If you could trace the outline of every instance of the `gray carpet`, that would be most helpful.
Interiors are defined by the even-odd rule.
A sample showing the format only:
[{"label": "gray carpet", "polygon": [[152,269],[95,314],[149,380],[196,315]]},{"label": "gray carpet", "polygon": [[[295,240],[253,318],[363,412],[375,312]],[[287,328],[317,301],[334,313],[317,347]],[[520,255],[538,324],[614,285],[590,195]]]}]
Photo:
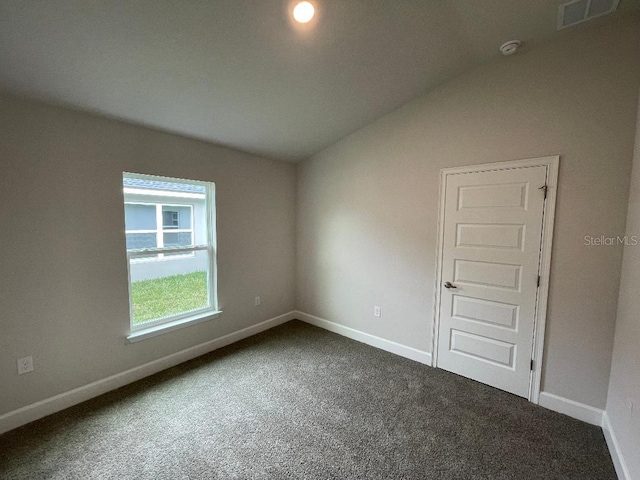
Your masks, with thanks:
[{"label": "gray carpet", "polygon": [[434,369],[299,322],[294,321],[199,358],[0,436],[0,478],[5,479],[129,479],[327,479],[332,478],[357,479],[616,479],[614,470],[600,429],[530,404],[525,400],[441,370]]}]

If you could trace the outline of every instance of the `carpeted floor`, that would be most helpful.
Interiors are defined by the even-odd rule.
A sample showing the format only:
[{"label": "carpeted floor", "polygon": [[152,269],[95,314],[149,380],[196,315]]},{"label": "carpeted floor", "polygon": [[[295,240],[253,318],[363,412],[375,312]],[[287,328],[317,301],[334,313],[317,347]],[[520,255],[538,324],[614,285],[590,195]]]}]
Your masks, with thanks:
[{"label": "carpeted floor", "polygon": [[441,370],[434,369],[293,320],[281,326],[0,436],[0,479],[331,479],[599,479],[617,478],[600,429],[544,409],[512,395]]}]

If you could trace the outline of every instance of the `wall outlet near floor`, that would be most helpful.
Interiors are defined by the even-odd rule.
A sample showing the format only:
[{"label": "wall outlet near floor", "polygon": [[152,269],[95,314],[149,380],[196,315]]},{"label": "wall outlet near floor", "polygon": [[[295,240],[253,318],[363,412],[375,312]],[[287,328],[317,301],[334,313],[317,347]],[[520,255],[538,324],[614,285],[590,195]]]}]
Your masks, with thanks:
[{"label": "wall outlet near floor", "polygon": [[374,316],[377,317],[381,317],[381,307],[379,306],[374,306]]},{"label": "wall outlet near floor", "polygon": [[260,306],[261,304],[261,298],[260,296],[256,296],[254,301],[254,305],[256,306]]},{"label": "wall outlet near floor", "polygon": [[632,399],[633,398],[627,398],[627,402],[628,414],[629,421],[632,421],[634,417],[634,403]]},{"label": "wall outlet near floor", "polygon": [[18,374],[23,374],[31,372],[34,370],[33,365],[33,358],[30,356],[22,358],[21,358],[17,360],[17,368]]}]

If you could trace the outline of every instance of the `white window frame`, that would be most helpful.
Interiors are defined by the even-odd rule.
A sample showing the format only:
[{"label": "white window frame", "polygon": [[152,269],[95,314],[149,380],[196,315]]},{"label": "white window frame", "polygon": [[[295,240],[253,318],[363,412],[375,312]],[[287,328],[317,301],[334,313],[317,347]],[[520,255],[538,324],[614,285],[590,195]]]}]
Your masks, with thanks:
[{"label": "white window frame", "polygon": [[[193,204],[164,203],[145,201],[124,201],[125,205],[145,205],[154,206],[156,210],[156,229],[125,230],[125,234],[155,234],[157,248],[164,248],[164,233],[190,233],[191,243],[193,246],[195,237],[194,229],[195,221]],[[191,220],[191,229],[165,229],[163,220],[163,207],[189,207]],[[165,256],[163,253],[153,256],[146,256],[142,258],[132,259],[133,263],[141,263],[157,261],[168,261],[187,258],[195,256],[194,251],[186,254]],[[206,204],[206,193],[205,195],[205,206]]]},{"label": "white window frame", "polygon": [[[149,204],[156,205],[156,230],[144,231],[125,231],[129,233],[157,233],[160,247],[144,249],[126,250],[128,268],[129,310],[129,318],[130,332],[127,337],[130,342],[135,342],[217,317],[221,313],[218,306],[217,289],[217,263],[215,193],[215,184],[211,182],[174,178],[124,172],[122,178],[130,178],[164,182],[189,184],[204,187],[205,191],[204,195],[207,230],[207,242],[203,244],[195,244],[194,239],[195,225],[194,210],[192,206],[187,204],[170,204],[150,202],[137,202],[123,201],[123,205],[127,203]],[[132,262],[145,261],[145,257],[154,256],[154,260],[168,253],[183,253],[190,256],[198,251],[208,251],[208,306],[204,308],[193,310],[143,323],[138,325],[133,325],[133,306],[131,300],[131,277],[130,266]],[[164,247],[162,212],[162,206],[191,206],[191,227],[192,245],[188,247]],[[201,195],[185,193],[184,198],[201,198]],[[158,191],[140,190],[139,193],[158,195]],[[124,194],[133,193],[130,188],[123,188]],[[177,256],[171,255],[164,259],[182,258]],[[183,229],[172,229],[168,232],[179,232]]]}]

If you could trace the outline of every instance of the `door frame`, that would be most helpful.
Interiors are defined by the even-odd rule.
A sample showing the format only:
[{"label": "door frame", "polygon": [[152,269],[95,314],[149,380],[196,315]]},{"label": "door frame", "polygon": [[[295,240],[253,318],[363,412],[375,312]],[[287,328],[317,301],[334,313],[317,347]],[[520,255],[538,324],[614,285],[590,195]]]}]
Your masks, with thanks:
[{"label": "door frame", "polygon": [[436,252],[436,268],[434,296],[434,307],[432,327],[432,366],[437,368],[440,318],[440,301],[442,290],[442,262],[444,242],[445,189],[447,177],[451,175],[474,173],[531,167],[546,166],[547,170],[546,182],[547,188],[547,193],[543,211],[543,222],[539,265],[540,285],[537,292],[534,323],[532,356],[533,366],[530,377],[528,398],[530,402],[539,403],[547,310],[553,234],[560,155],[544,157],[440,169],[438,232]]}]

